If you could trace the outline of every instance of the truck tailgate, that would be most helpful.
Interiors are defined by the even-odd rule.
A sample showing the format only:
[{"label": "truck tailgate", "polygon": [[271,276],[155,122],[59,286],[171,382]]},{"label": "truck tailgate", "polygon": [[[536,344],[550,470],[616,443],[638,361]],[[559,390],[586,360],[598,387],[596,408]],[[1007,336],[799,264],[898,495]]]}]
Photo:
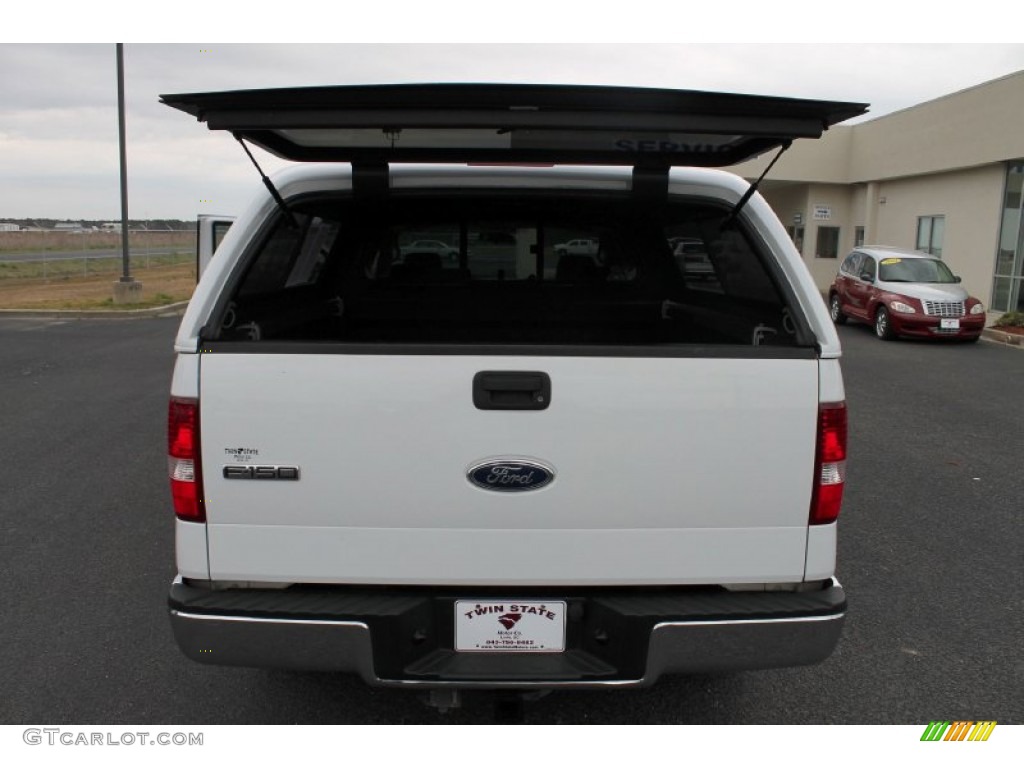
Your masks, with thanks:
[{"label": "truck tailgate", "polygon": [[[317,354],[305,349],[292,354],[202,354],[200,404],[210,570],[213,579],[324,583],[521,585],[706,584],[802,580],[814,462],[818,377],[817,360],[762,357],[648,357]],[[473,375],[493,371],[542,371],[551,377],[550,405],[542,410],[479,410],[473,405]],[[473,466],[497,456],[540,461],[554,470],[553,482],[536,490],[503,494],[474,486],[466,475]],[[265,478],[224,477],[226,466],[298,467],[298,480]]]}]

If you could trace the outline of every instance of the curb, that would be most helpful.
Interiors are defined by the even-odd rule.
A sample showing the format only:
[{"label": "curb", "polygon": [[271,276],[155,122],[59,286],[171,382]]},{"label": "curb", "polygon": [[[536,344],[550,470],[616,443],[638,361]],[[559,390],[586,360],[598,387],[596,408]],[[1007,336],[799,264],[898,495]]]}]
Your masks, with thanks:
[{"label": "curb", "polygon": [[982,338],[1009,346],[1013,346],[1019,348],[1024,348],[1024,338],[1020,335],[1003,332],[995,328],[985,328],[982,332]]},{"label": "curb", "polygon": [[48,309],[33,310],[29,309],[0,309],[0,317],[39,319],[105,319],[159,317],[182,315],[189,302],[185,301],[151,308],[131,310],[80,310],[70,309],[66,310]]}]

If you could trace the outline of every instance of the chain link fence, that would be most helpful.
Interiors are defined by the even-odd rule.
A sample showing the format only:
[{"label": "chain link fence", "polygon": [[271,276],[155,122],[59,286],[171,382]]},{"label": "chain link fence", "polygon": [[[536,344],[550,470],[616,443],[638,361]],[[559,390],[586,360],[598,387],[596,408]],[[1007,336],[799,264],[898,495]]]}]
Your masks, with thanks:
[{"label": "chain link fence", "polygon": [[[36,231],[15,232],[0,232],[0,280],[62,280],[122,274],[121,233],[85,231],[79,232]],[[194,264],[196,256],[196,231],[163,231],[141,230],[129,232],[130,263],[133,274],[155,268],[189,263]]]}]

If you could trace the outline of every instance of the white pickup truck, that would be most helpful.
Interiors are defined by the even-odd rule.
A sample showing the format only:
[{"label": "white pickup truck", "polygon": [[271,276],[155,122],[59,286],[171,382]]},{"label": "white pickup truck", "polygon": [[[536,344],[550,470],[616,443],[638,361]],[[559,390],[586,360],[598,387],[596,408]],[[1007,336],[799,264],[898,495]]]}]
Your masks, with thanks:
[{"label": "white pickup truck", "polygon": [[569,255],[580,256],[596,256],[600,250],[598,241],[590,239],[576,239],[563,243],[554,245],[554,251],[557,256]]},{"label": "white pickup truck", "polygon": [[[200,663],[357,672],[368,684],[429,690],[594,688],[650,685],[664,674],[800,665],[823,661],[839,640],[847,602],[835,574],[837,524],[845,476],[846,420],[838,339],[818,291],[775,215],[746,181],[708,166],[725,166],[808,137],[865,110],[860,104],[646,89],[561,86],[435,85],[340,87],[170,95],[162,101],[299,165],[278,175],[231,227],[201,280],[178,331],[169,413],[169,467],[176,522],[178,576],[170,589],[170,620],[181,651]],[[679,239],[699,242],[715,270],[697,280],[682,270],[669,245]],[[414,237],[458,244],[458,258],[400,252]],[[601,262],[555,254],[556,243],[600,241]]]}]

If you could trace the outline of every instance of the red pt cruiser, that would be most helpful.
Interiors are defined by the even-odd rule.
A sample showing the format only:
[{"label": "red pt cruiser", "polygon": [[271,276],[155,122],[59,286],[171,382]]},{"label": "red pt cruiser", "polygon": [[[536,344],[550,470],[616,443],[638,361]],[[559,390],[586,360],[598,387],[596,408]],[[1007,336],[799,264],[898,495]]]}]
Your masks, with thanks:
[{"label": "red pt cruiser", "polygon": [[829,307],[832,320],[838,325],[851,318],[872,324],[877,337],[888,340],[901,336],[925,338],[950,338],[973,342],[979,338],[986,322],[984,305],[960,286],[961,278],[955,275],[942,260],[928,254],[882,246],[869,246],[856,249],[845,258],[829,291]]}]

